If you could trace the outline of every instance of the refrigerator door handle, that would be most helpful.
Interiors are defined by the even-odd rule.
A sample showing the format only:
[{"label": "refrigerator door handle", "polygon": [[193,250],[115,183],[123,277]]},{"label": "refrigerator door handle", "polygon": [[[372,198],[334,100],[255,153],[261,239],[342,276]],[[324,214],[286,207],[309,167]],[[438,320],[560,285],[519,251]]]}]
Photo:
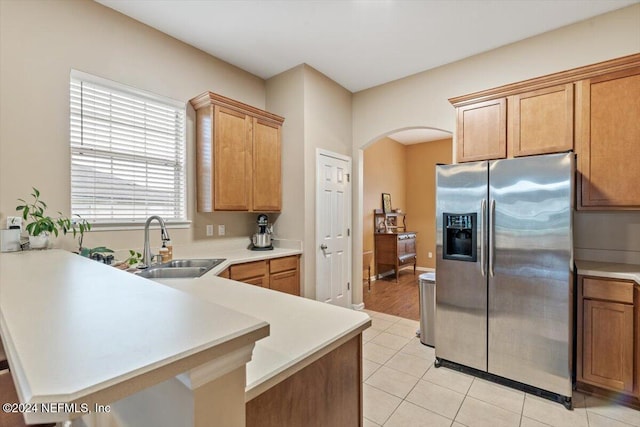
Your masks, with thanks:
[{"label": "refrigerator door handle", "polygon": [[480,242],[480,255],[481,273],[484,278],[486,273],[485,269],[486,265],[485,254],[486,248],[485,246],[486,242],[485,237],[486,239],[485,232],[487,219],[486,204],[486,199],[483,199],[481,203],[481,216],[482,222],[480,230],[481,231]]},{"label": "refrigerator door handle", "polygon": [[490,229],[489,236],[489,273],[491,277],[494,277],[495,240],[495,200],[491,200],[490,211],[490,218],[489,225]]}]

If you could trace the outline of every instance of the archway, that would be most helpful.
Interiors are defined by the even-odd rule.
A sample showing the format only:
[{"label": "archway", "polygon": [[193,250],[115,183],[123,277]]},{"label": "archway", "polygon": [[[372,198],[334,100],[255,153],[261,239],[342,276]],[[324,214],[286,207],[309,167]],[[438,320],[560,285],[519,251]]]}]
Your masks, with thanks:
[{"label": "archway", "polygon": [[[433,214],[427,213],[434,209],[435,191],[434,174],[427,172],[435,167],[435,163],[451,163],[452,145],[452,132],[425,126],[415,126],[391,130],[368,141],[356,149],[354,153],[355,164],[354,173],[356,177],[353,224],[354,228],[354,283],[362,283],[363,268],[356,263],[362,263],[362,252],[373,250],[374,230],[373,209],[381,207],[381,193],[391,193],[394,207],[400,208],[407,213],[407,224],[411,231],[418,231],[418,269],[428,269],[435,259],[428,257],[428,253],[433,251],[430,246],[435,247],[434,225],[429,222]],[[362,304],[363,300],[362,287],[354,286],[354,302]],[[371,275],[376,269],[372,262]],[[369,165],[365,171],[365,164]]]}]

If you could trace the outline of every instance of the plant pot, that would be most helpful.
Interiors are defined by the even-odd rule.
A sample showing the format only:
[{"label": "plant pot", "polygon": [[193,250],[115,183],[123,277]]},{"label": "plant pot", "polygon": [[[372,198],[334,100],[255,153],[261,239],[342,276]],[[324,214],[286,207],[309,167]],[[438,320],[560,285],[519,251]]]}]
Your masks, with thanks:
[{"label": "plant pot", "polygon": [[44,249],[48,248],[49,240],[49,234],[45,232],[41,232],[38,236],[29,236],[29,240],[30,248],[33,249]]}]

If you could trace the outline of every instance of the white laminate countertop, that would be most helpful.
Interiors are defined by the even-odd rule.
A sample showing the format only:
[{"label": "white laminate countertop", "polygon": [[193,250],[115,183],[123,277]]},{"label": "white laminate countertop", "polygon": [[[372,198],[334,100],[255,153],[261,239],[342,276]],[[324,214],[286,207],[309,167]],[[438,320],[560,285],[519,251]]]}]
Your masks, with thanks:
[{"label": "white laminate countertop", "polygon": [[175,373],[162,379],[163,367],[180,360],[186,370],[195,368],[189,364],[195,357],[233,342],[250,343],[268,335],[270,327],[266,322],[203,299],[187,294],[62,250],[46,250],[0,254],[0,331],[20,399],[24,403],[82,401],[83,397],[99,395],[102,390],[112,393],[120,384],[151,372],[161,380],[173,377]]},{"label": "white laminate countertop", "polygon": [[270,336],[256,342],[252,359],[247,365],[247,401],[304,367],[329,346],[357,335],[370,326],[371,320],[367,313],[339,307],[324,303],[218,277],[210,272],[199,278],[193,279],[162,279],[158,282],[198,297],[264,320],[270,324]]},{"label": "white laminate countertop", "polygon": [[579,274],[584,275],[609,278],[628,280],[634,281],[638,284],[640,284],[640,265],[605,262],[590,261],[582,260],[576,260],[575,263]]}]

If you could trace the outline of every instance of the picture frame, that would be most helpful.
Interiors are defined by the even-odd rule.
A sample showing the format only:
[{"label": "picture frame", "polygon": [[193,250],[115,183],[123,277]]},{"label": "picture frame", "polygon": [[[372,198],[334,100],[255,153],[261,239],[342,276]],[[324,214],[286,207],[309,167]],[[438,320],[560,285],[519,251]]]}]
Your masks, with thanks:
[{"label": "picture frame", "polygon": [[383,213],[392,213],[391,196],[389,193],[382,193],[382,205]]}]

